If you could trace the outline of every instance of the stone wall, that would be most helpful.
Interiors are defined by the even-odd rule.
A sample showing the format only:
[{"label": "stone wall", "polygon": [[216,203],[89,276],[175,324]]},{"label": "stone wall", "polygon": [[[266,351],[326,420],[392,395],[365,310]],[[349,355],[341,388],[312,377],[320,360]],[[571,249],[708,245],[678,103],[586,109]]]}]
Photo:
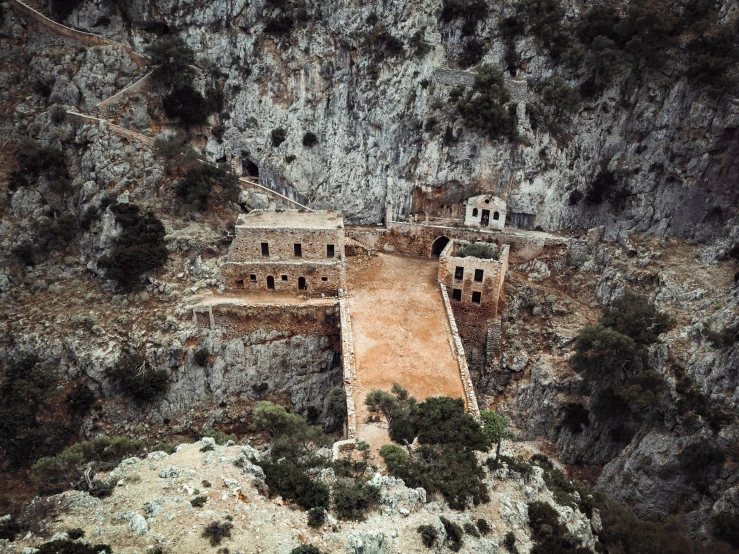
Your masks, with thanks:
[{"label": "stone wall", "polygon": [[122,44],[103,37],[90,33],[69,28],[54,21],[19,0],[11,0],[11,5],[20,12],[34,20],[58,35],[84,44],[98,46],[115,46],[127,52],[130,56],[133,62],[139,67],[143,67],[147,65],[149,61],[146,57],[136,52],[129,47]]},{"label": "stone wall", "polygon": [[385,243],[392,243],[395,247],[403,244],[392,242],[398,237],[408,237],[409,250],[399,249],[403,253],[414,255],[430,256],[433,242],[442,236],[451,239],[473,241],[490,241],[499,244],[535,244],[542,247],[549,244],[565,244],[573,240],[568,237],[558,237],[551,235],[539,234],[539,235],[507,229],[502,231],[476,229],[418,223],[397,222],[393,221],[388,226],[389,232],[380,239]]},{"label": "stone wall", "polygon": [[[226,262],[220,270],[225,284],[228,289],[236,291],[257,292],[272,292],[268,287],[268,278],[272,277],[274,281],[274,291],[317,296],[325,295],[332,296],[338,296],[340,290],[346,290],[345,266],[342,261],[338,260],[332,263],[298,262]],[[305,280],[305,289],[300,289],[299,284],[301,278]]]},{"label": "stone wall", "polygon": [[473,384],[467,363],[465,351],[461,340],[458,331],[453,312],[446,289],[441,282],[439,285],[446,311],[450,344],[453,352],[456,355],[465,394],[467,411],[476,417],[479,417],[479,408],[474,390]]},{"label": "stone wall", "polygon": [[[327,261],[332,259],[339,260],[343,259],[344,245],[344,228],[338,229],[267,228],[257,228],[241,227],[237,225],[235,238],[229,252],[229,261],[268,261],[272,259],[276,259],[296,261],[313,260]],[[301,244],[302,256],[298,259],[294,254],[294,244]],[[269,256],[262,256],[261,243],[267,243],[269,247]],[[334,255],[331,259],[327,255],[327,245],[334,245]]]},{"label": "stone wall", "polygon": [[347,427],[346,436],[349,441],[356,441],[357,419],[356,410],[354,402],[354,395],[356,384],[356,364],[354,348],[353,334],[351,324],[351,319],[348,304],[343,298],[340,302],[341,331],[342,349],[342,363],[344,386],[346,396],[347,408]]},{"label": "stone wall", "polygon": [[[503,285],[508,265],[509,246],[505,245],[501,248],[497,259],[483,259],[472,257],[457,257],[452,254],[461,243],[455,241],[450,241],[440,256],[438,279],[447,289],[450,293],[455,289],[461,290],[461,303],[472,303],[472,292],[481,292],[481,298],[480,305],[493,317],[497,317],[497,305]],[[474,280],[476,270],[481,270],[484,274],[481,282]],[[456,278],[456,271],[460,266],[463,270],[462,280]]]}]

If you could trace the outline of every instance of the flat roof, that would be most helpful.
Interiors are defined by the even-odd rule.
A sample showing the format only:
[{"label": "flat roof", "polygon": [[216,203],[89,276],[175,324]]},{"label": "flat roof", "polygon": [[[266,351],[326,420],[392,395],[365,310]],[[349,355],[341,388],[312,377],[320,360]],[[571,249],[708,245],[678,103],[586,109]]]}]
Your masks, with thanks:
[{"label": "flat roof", "polygon": [[260,210],[255,210],[247,214],[241,214],[236,223],[236,227],[262,229],[296,228],[301,229],[340,229],[344,227],[342,213],[337,211],[309,211],[287,210],[282,211]]}]

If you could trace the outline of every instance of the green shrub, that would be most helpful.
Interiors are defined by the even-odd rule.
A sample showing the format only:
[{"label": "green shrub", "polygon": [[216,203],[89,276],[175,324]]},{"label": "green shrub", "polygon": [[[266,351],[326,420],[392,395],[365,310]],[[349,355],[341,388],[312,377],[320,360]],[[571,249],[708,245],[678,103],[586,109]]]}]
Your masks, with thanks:
[{"label": "green shrub", "polygon": [[463,34],[468,35],[473,34],[477,23],[485,19],[488,13],[488,4],[483,0],[443,0],[440,17],[443,22],[448,23],[457,19],[463,19]]},{"label": "green shrub", "polygon": [[19,166],[18,175],[29,180],[35,180],[42,176],[51,181],[61,178],[69,178],[64,155],[61,149],[53,146],[43,146],[35,141],[27,140],[21,143],[15,151],[15,157]]},{"label": "green shrub", "polygon": [[[423,39],[424,35],[423,31],[419,30],[414,33],[411,37],[410,41],[410,45],[413,55],[417,57],[423,57],[431,51],[431,46]],[[422,84],[422,88],[425,88]]]},{"label": "green shrub", "polygon": [[551,124],[566,123],[570,123],[572,116],[580,106],[580,95],[578,90],[558,76],[553,76],[542,87],[541,94],[543,103],[552,109]]},{"label": "green shrub", "polygon": [[191,505],[194,507],[199,508],[203,506],[204,506],[207,501],[207,496],[203,495],[199,495],[190,500]]},{"label": "green shrub", "polygon": [[265,473],[265,480],[271,496],[277,494],[288,500],[292,500],[305,509],[310,509],[319,507],[326,508],[329,504],[329,489],[326,484],[313,480],[307,476],[302,467],[294,461],[284,460],[280,462],[264,461],[260,463]]},{"label": "green shrub", "polygon": [[169,376],[166,370],[151,369],[148,363],[140,356],[136,354],[123,354],[115,365],[105,373],[108,377],[117,383],[123,393],[139,403],[147,403],[151,402],[165,393],[169,385]]},{"label": "green shrub", "polygon": [[729,549],[723,548],[720,543],[703,542],[689,538],[680,518],[673,517],[662,520],[641,520],[629,509],[609,499],[604,499],[598,505],[603,525],[603,529],[599,536],[599,540],[608,552],[622,552],[632,554],[715,554],[719,552],[729,554]]},{"label": "green shrub", "polygon": [[307,453],[306,447],[309,443],[320,444],[325,443],[325,437],[321,436],[320,428],[308,425],[305,419],[296,414],[288,412],[285,408],[266,401],[260,401],[254,412],[254,429],[267,432],[270,437],[270,450],[273,456],[283,456],[293,459]]},{"label": "green shrub", "polygon": [[49,9],[53,15],[61,20],[63,20],[73,12],[82,2],[82,0],[52,0],[49,4]]},{"label": "green shrub", "polygon": [[396,467],[409,461],[409,457],[407,451],[399,446],[391,444],[386,444],[381,447],[379,453],[388,467]]},{"label": "green shrub", "polygon": [[480,534],[484,536],[488,534],[492,529],[486,520],[482,518],[481,518],[476,521],[476,526]]},{"label": "green shrub", "polygon": [[364,473],[368,467],[366,461],[353,461],[345,459],[339,459],[332,462],[331,465],[337,477],[354,477]]},{"label": "green shrub", "polygon": [[451,551],[458,552],[463,545],[463,537],[464,533],[462,527],[442,516],[440,516],[440,520],[447,534],[446,542]]},{"label": "green shrub", "polygon": [[739,548],[739,514],[734,514],[727,512],[722,512],[712,516],[710,520],[711,530],[715,538],[729,543],[735,549]]},{"label": "green shrub", "polygon": [[54,540],[40,545],[36,551],[36,554],[107,554],[113,551],[109,545],[103,544],[91,545],[79,542],[74,542],[70,540]]},{"label": "green shrub", "polygon": [[14,470],[25,467],[42,456],[52,455],[62,450],[74,434],[79,421],[75,420],[72,424],[65,423],[64,403],[56,401],[59,378],[55,367],[32,356],[16,360],[6,360],[5,372],[0,383],[0,456],[4,461],[6,469]]},{"label": "green shrub", "polygon": [[322,507],[317,507],[309,510],[307,512],[308,525],[313,528],[319,528],[325,523],[326,517],[326,510]]},{"label": "green shrub", "polygon": [[105,437],[98,437],[90,441],[86,441],[72,445],[55,456],[42,458],[33,465],[32,469],[35,479],[49,481],[60,481],[72,484],[81,476],[82,468],[90,463],[98,471],[107,471],[112,469],[124,459],[139,453],[143,446],[143,442],[138,440],[133,441],[123,437],[117,437],[112,439]]},{"label": "green shrub", "polygon": [[177,168],[188,169],[203,159],[188,143],[182,132],[180,132],[165,138],[155,138],[154,151],[156,157],[164,161],[166,171],[170,172]]},{"label": "green shrub", "polygon": [[145,50],[150,57],[153,66],[158,67],[154,74],[154,78],[169,84],[191,82],[194,75],[194,69],[190,67],[195,61],[194,51],[190,48],[180,35],[174,34],[160,37]]},{"label": "green shrub", "polygon": [[321,551],[317,548],[310,544],[306,545],[302,545],[291,550],[290,554],[321,554]]},{"label": "green shrub", "polygon": [[702,335],[717,349],[726,348],[730,347],[739,340],[739,333],[736,328],[727,327],[719,331],[714,331],[708,328],[704,328],[702,331]]},{"label": "green shrub", "polygon": [[524,460],[522,456],[518,456],[514,458],[509,456],[501,455],[495,459],[489,458],[487,461],[487,465],[492,469],[496,469],[501,467],[504,462],[510,472],[511,471],[518,474],[526,480],[531,476],[533,471],[532,466]]},{"label": "green shrub", "polygon": [[115,488],[115,483],[109,483],[104,481],[98,480],[93,480],[87,490],[90,495],[99,498],[105,498],[110,496]]},{"label": "green shrub", "polygon": [[408,487],[423,487],[430,493],[439,492],[453,509],[463,510],[470,499],[476,504],[490,501],[486,486],[482,480],[483,474],[474,452],[458,444],[448,445],[423,445],[416,453],[413,459],[405,463],[388,464],[388,469],[393,476],[402,478]]},{"label": "green shrub", "polygon": [[65,121],[66,117],[66,111],[63,106],[57,104],[51,107],[49,111],[49,115],[50,119],[54,124],[58,125]]},{"label": "green shrub", "polygon": [[14,247],[10,252],[25,266],[35,266],[35,263],[33,247],[33,243],[29,241],[25,241]]},{"label": "green shrub", "polygon": [[311,148],[317,144],[318,144],[318,138],[314,133],[309,131],[304,134],[302,141],[303,147]]},{"label": "green shrub", "polygon": [[464,523],[464,529],[465,533],[476,538],[480,538],[480,534],[477,528],[474,524],[467,522],[469,523]]},{"label": "green shrub", "polygon": [[231,531],[234,525],[229,521],[224,522],[211,522],[203,531],[201,535],[204,538],[208,539],[211,545],[215,547],[220,545],[224,538],[231,538]]},{"label": "green shrub", "polygon": [[623,295],[612,303],[612,305],[605,309],[604,314],[600,319],[599,323],[633,339],[636,344],[643,345],[653,344],[658,341],[658,336],[669,329],[674,325],[674,321],[666,314],[657,310],[655,306],[644,296],[633,292],[627,289]]},{"label": "green shrub", "polygon": [[76,383],[65,398],[65,403],[69,414],[75,418],[80,418],[87,414],[97,400],[95,395],[91,389],[82,383]]},{"label": "green shrub", "polygon": [[472,38],[466,41],[463,46],[462,51],[458,59],[459,66],[462,68],[466,68],[478,64],[484,56],[485,52],[485,42]]},{"label": "green shrub", "polygon": [[33,225],[36,232],[36,241],[40,248],[45,251],[54,250],[62,250],[67,248],[74,238],[77,221],[75,215],[68,213],[54,219],[46,217],[42,217],[35,221]]},{"label": "green shrub", "polygon": [[513,532],[509,530],[506,534],[503,540],[503,545],[509,552],[513,553],[517,553],[516,538]]},{"label": "green shrub", "polygon": [[495,248],[490,244],[482,242],[473,242],[462,247],[455,252],[455,257],[473,257],[483,259],[491,259],[495,257]]},{"label": "green shrub", "polygon": [[464,412],[464,401],[460,398],[454,399],[444,396],[433,396],[418,405],[418,440],[423,444],[457,444],[473,450],[485,451],[490,448],[490,441],[477,421],[469,414]]},{"label": "green shrub", "polygon": [[76,540],[83,537],[85,533],[84,530],[78,527],[79,528],[72,528],[67,530],[67,534],[70,540]]},{"label": "green shrub", "polygon": [[498,139],[505,136],[514,137],[515,129],[510,111],[505,107],[510,100],[511,96],[505,84],[501,70],[497,67],[485,63],[478,70],[475,76],[474,86],[467,92],[459,88],[450,98],[456,102],[457,109],[467,127],[478,131],[492,139]]},{"label": "green shrub", "polygon": [[167,117],[174,120],[178,120],[183,126],[188,127],[206,124],[209,112],[206,100],[201,93],[188,84],[183,84],[174,89],[173,92],[162,98],[162,106]]},{"label": "green shrub", "polygon": [[571,359],[572,368],[590,381],[609,382],[620,380],[622,375],[629,372],[633,372],[636,361],[636,345],[633,339],[610,328],[601,325],[584,327],[575,340],[575,354]]},{"label": "green shrub", "polygon": [[138,286],[143,276],[148,273],[160,269],[167,261],[168,253],[164,239],[166,232],[160,220],[151,212],[141,215],[138,206],[131,204],[117,204],[110,207],[116,217],[116,221],[123,229],[114,240],[114,244],[109,254],[98,259],[98,264],[106,273],[107,277],[116,281],[122,288],[130,290]]},{"label": "green shrub", "polygon": [[265,18],[264,33],[277,36],[284,36],[290,34],[295,23],[294,19],[289,15],[280,15],[278,16]]},{"label": "green shrub", "polygon": [[429,548],[433,547],[436,542],[438,538],[438,530],[434,526],[427,524],[418,526],[417,531],[421,534],[421,538],[423,545]]},{"label": "green shrub", "polygon": [[344,422],[347,416],[346,393],[341,387],[333,387],[329,392],[324,400],[322,418],[324,422],[323,425],[324,432],[329,433],[337,432],[342,430]]},{"label": "green shrub", "polygon": [[561,23],[565,14],[564,7],[556,0],[523,0],[518,3],[518,17],[527,23],[531,33],[539,39],[555,61],[559,60],[560,56],[573,42],[567,28]]},{"label": "green shrub", "polygon": [[532,531],[532,537],[537,541],[552,535],[564,535],[563,525],[559,522],[559,516],[555,509],[547,503],[541,502],[530,502],[528,505],[528,511],[529,525]]},{"label": "green shrub", "polygon": [[276,128],[271,131],[271,140],[272,146],[276,148],[280,146],[286,139],[286,133],[285,129],[281,128]]},{"label": "green shrub", "polygon": [[687,445],[678,455],[678,460],[687,480],[695,486],[698,491],[704,494],[708,492],[710,485],[715,479],[720,469],[723,465],[726,459],[725,453],[707,440]]},{"label": "green shrub", "polygon": [[365,519],[365,514],[379,503],[380,499],[380,491],[378,487],[369,484],[361,480],[357,480],[352,483],[339,482],[334,485],[332,493],[333,499],[333,509],[339,519],[360,521]]},{"label": "green shrub", "polygon": [[237,442],[237,437],[234,435],[229,435],[223,432],[213,428],[207,428],[203,430],[203,437],[213,438],[218,445],[223,445],[229,441]]}]

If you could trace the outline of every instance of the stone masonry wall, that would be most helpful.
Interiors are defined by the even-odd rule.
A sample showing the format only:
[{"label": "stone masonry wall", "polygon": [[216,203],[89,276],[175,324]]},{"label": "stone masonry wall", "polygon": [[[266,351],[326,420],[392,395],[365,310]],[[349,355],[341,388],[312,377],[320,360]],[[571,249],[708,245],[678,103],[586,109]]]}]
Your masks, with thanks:
[{"label": "stone masonry wall", "polygon": [[[229,251],[229,261],[266,261],[279,259],[295,261],[306,260],[339,260],[343,258],[344,248],[344,229],[264,228],[236,227],[236,237]],[[301,244],[302,250],[302,257],[295,257],[294,252],[294,244]],[[269,243],[269,256],[262,256],[261,243]],[[327,257],[327,245],[334,245],[334,258]]]},{"label": "stone masonry wall", "polygon": [[[450,255],[457,243],[451,240],[440,256],[438,281],[446,286],[451,297],[453,289],[462,289],[462,303],[472,303],[472,292],[481,292],[481,306],[487,308],[487,312],[494,318],[497,314],[497,305],[502,283],[501,263],[495,259],[488,260],[472,257],[457,257]],[[474,281],[475,270],[483,270],[483,282]],[[455,278],[456,267],[463,267],[463,278],[459,280]]]},{"label": "stone masonry wall", "polygon": [[57,35],[89,45],[96,46],[106,46],[113,45],[128,53],[135,64],[139,67],[143,67],[147,65],[149,61],[146,57],[136,52],[129,47],[101,36],[90,33],[69,28],[54,21],[19,0],[11,0],[11,5],[20,12],[30,17],[40,24],[51,30]]},{"label": "stone masonry wall", "polygon": [[[270,275],[274,278],[274,291],[279,292],[285,292],[315,296],[325,295],[332,296],[337,296],[340,290],[346,290],[344,263],[338,260],[333,263],[289,262],[246,262],[242,263],[228,262],[221,268],[221,273],[227,288],[233,290],[243,290],[249,292],[268,292],[267,280]],[[306,284],[305,290],[299,290],[299,277],[305,278]]]}]

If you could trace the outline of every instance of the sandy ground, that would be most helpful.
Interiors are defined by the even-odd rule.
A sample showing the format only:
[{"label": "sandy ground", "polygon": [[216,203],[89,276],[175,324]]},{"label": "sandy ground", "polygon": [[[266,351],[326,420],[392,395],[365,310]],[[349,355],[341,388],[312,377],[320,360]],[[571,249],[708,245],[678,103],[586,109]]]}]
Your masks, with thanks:
[{"label": "sandy ground", "polygon": [[355,394],[358,422],[358,438],[370,443],[374,450],[389,442],[385,423],[365,423],[368,413],[364,403],[367,394],[374,389],[389,390],[395,382],[408,390],[418,401],[440,393],[455,398],[464,396],[458,363],[452,352],[446,328],[446,315],[441,295],[436,282],[438,260],[395,256],[380,254],[363,266],[350,266],[348,272],[349,303],[357,366],[358,386]]}]

